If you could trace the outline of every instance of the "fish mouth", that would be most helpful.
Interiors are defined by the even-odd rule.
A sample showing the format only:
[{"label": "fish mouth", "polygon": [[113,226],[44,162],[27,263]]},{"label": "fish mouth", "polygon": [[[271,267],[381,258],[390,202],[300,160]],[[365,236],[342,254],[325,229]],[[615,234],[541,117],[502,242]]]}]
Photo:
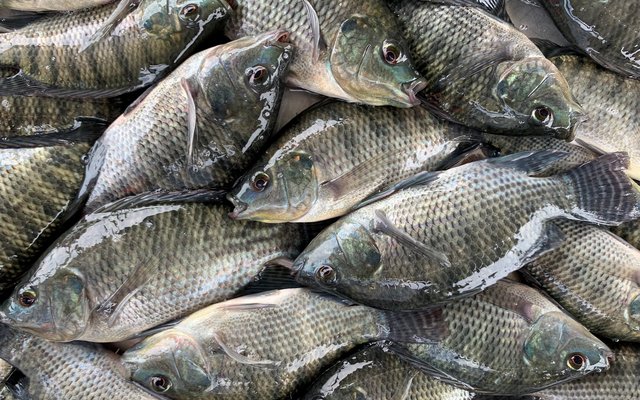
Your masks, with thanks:
[{"label": "fish mouth", "polygon": [[227,215],[233,220],[241,219],[243,214],[248,208],[248,204],[239,200],[238,198],[231,194],[227,194],[226,199],[234,205],[234,210]]},{"label": "fish mouth", "polygon": [[421,104],[421,101],[417,98],[417,94],[426,88],[427,82],[423,78],[419,78],[407,84],[407,83],[403,84],[403,89],[409,100],[408,103],[412,106],[416,106]]}]

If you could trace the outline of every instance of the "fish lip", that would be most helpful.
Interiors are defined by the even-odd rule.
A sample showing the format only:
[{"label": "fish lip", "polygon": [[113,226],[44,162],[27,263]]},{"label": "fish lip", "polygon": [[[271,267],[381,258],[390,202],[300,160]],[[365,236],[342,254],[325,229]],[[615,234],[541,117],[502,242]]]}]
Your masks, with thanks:
[{"label": "fish lip", "polygon": [[417,94],[426,88],[427,84],[426,80],[422,78],[419,78],[414,80],[407,84],[407,83],[403,84],[403,88],[409,99],[409,105],[416,106],[421,104],[421,101],[417,98]]},{"label": "fish lip", "polygon": [[233,220],[240,219],[242,215],[248,208],[248,204],[239,200],[238,198],[231,194],[227,194],[226,199],[234,205],[234,210],[227,215]]}]

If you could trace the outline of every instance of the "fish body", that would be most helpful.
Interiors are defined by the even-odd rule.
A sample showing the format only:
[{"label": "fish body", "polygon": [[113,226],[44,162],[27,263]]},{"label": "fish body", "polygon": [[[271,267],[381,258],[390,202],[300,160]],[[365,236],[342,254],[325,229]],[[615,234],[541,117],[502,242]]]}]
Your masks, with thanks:
[{"label": "fish body", "polygon": [[343,215],[368,196],[418,172],[436,169],[466,141],[470,141],[475,133],[464,127],[439,120],[420,107],[407,110],[389,107],[374,108],[338,102],[313,108],[296,119],[270,148],[260,162],[246,174],[228,197],[236,206],[233,216],[239,219],[249,219],[267,222],[306,222],[324,220]]},{"label": "fish body", "polygon": [[475,394],[441,381],[421,371],[421,370],[380,346],[372,346],[356,353],[339,362],[322,374],[308,391],[304,398],[306,400],[394,400],[398,399],[409,400],[474,400]]},{"label": "fish body", "polygon": [[[207,305],[226,300],[254,280],[269,262],[281,258],[293,259],[304,244],[305,231],[302,225],[262,225],[258,223],[232,221],[227,217],[228,209],[221,205],[180,201],[172,202],[151,194],[132,199],[87,216],[68,231],[43,255],[26,278],[0,308],[0,315],[4,322],[50,340],[60,341],[83,340],[95,342],[114,342],[126,339],[145,330],[193,312]],[[205,194],[195,194],[192,201],[212,202]]]},{"label": "fish body", "polygon": [[427,82],[426,88],[421,94],[429,106],[441,116],[465,125],[494,133],[525,136],[532,135],[551,136],[565,140],[572,140],[576,127],[583,118],[582,108],[573,98],[566,80],[529,39],[508,23],[501,21],[476,7],[453,6],[418,0],[392,1],[392,7],[398,15],[402,24],[418,70],[423,74]]},{"label": "fish body", "polygon": [[145,0],[121,20],[105,38],[84,49],[91,36],[106,25],[109,18],[116,9],[117,3],[70,13],[53,14],[17,30],[0,34],[0,67],[14,69],[19,72],[12,77],[0,79],[0,95],[42,95],[58,97],[111,97],[151,85],[164,77],[190,54],[198,43],[214,30],[230,11],[228,4],[222,0],[201,0],[187,4],[180,4],[176,1]]},{"label": "fish body", "polygon": [[34,11],[38,12],[45,11],[69,11],[100,6],[113,2],[115,0],[70,0],[66,1],[54,0],[0,0],[0,8],[6,7],[14,10],[27,11]]},{"label": "fish body", "polygon": [[631,341],[640,341],[640,252],[608,231],[600,228],[571,221],[559,221],[555,223],[559,228],[564,238],[559,247],[543,255],[525,267],[524,271],[538,284],[594,334],[616,340]]},{"label": "fish body", "polygon": [[602,66],[626,77],[640,79],[640,4],[634,1],[620,2],[580,0],[541,0],[553,18],[557,26],[571,43],[587,54]]},{"label": "fish body", "polygon": [[[383,338],[392,337],[398,326],[390,324],[386,312],[363,306],[345,304],[338,299],[301,288],[274,291],[235,299],[208,307],[193,314],[171,329],[153,335],[125,353],[122,358],[131,371],[132,379],[151,390],[171,398],[208,399],[277,399],[290,395],[294,390],[305,387],[326,367],[360,344]],[[402,320],[407,317],[418,336],[420,323],[427,329],[432,328],[430,318],[412,320],[413,314],[397,315]],[[157,385],[159,377],[163,382],[162,388]]]},{"label": "fish body", "polygon": [[640,250],[640,220],[635,220],[620,225],[612,228],[612,232],[623,239],[634,247]]},{"label": "fish body", "polygon": [[402,310],[423,308],[433,304],[477,293],[555,246],[560,238],[553,226],[546,223],[556,218],[566,218],[615,225],[634,218],[637,213],[632,181],[624,174],[626,156],[619,154],[608,155],[559,175],[547,176],[547,169],[556,167],[557,162],[563,163],[567,153],[544,151],[523,153],[471,163],[442,172],[422,174],[366,201],[362,207],[333,223],[312,241],[294,263],[298,281],[374,307]]},{"label": "fish body", "polygon": [[383,0],[347,1],[327,0],[236,0],[234,11],[226,28],[227,35],[233,39],[275,29],[285,29],[291,33],[291,40],[296,49],[287,81],[289,85],[343,100],[374,105],[390,105],[400,107],[410,107],[418,104],[415,94],[424,87],[424,80],[415,70],[407,47],[403,39],[396,19]]},{"label": "fish body", "polygon": [[410,357],[414,365],[446,382],[477,392],[507,395],[531,393],[562,382],[576,379],[590,373],[607,370],[613,357],[611,350],[585,328],[562,311],[543,295],[526,285],[505,281],[501,281],[472,298],[466,298],[443,306],[443,316],[450,335],[440,341],[429,343],[398,343],[392,345],[394,351]]},{"label": "fish body", "polygon": [[289,43],[280,42],[287,34],[281,30],[253,37],[248,37],[203,51],[193,56],[139,100],[137,104],[115,121],[96,144],[89,165],[98,175],[89,177],[87,185],[92,187],[86,205],[86,210],[93,210],[100,206],[123,197],[160,189],[166,191],[229,186],[250,164],[265,144],[276,120],[283,87],[281,77],[286,73],[293,50]]},{"label": "fish body", "polygon": [[0,325],[0,357],[16,367],[29,378],[28,395],[36,399],[60,400],[89,398],[99,400],[106,400],[118,398],[125,398],[133,400],[147,400],[158,399],[127,379],[126,370],[117,356],[94,344],[82,343],[66,344],[52,343],[35,336],[13,330],[4,325]]},{"label": "fish body", "polygon": [[551,59],[568,81],[573,93],[585,110],[587,120],[576,129],[576,139],[603,152],[625,151],[629,154],[631,162],[628,174],[635,179],[640,179],[640,117],[637,112],[640,106],[640,81],[627,78],[606,70],[585,57],[575,56],[558,56]]}]

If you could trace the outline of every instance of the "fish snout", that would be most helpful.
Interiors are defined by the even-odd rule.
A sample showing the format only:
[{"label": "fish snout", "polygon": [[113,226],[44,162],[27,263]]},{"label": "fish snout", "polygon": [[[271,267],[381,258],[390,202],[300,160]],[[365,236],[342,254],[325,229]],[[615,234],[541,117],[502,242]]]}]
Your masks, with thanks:
[{"label": "fish snout", "polygon": [[234,206],[234,210],[227,215],[234,220],[241,218],[242,213],[248,209],[248,204],[240,200],[235,196],[231,194],[227,194],[227,200]]},{"label": "fish snout", "polygon": [[409,103],[413,106],[417,106],[422,102],[417,98],[417,94],[426,88],[427,84],[426,80],[423,78],[419,78],[409,82],[405,82],[402,86],[409,99]]}]

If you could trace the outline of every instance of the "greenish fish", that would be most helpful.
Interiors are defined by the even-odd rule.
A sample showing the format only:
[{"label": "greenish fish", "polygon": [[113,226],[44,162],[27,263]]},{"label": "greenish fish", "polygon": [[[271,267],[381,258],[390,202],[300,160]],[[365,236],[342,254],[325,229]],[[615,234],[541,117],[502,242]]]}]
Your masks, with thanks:
[{"label": "greenish fish", "polygon": [[441,172],[421,174],[365,201],[362,207],[340,219],[317,236],[296,260],[293,266],[299,282],[335,293],[363,304],[389,309],[407,310],[424,308],[432,304],[474,294],[494,283],[556,245],[559,235],[554,225],[546,223],[557,218],[567,218],[609,225],[616,225],[635,218],[638,213],[632,181],[624,173],[628,160],[624,154],[613,153],[559,175],[548,176],[547,170],[563,163],[567,153],[551,151],[521,153],[472,163]]},{"label": "greenish fish", "polygon": [[425,86],[424,80],[414,68],[408,48],[400,31],[398,21],[383,0],[340,1],[336,0],[233,0],[234,11],[225,30],[232,39],[275,29],[284,29],[291,32],[291,40],[296,49],[290,72],[287,77],[287,83],[292,86],[351,102],[402,107],[409,107],[419,104],[416,94]]},{"label": "greenish fish", "polygon": [[85,208],[90,210],[123,197],[160,189],[167,191],[229,186],[251,165],[266,143],[276,121],[284,86],[281,79],[286,73],[293,50],[291,44],[284,42],[289,34],[283,31],[275,31],[254,37],[247,37],[206,50],[191,57],[167,78],[162,81],[112,124],[95,146],[89,166],[99,172],[96,176],[88,177],[86,187],[92,188]]},{"label": "greenish fish", "polygon": [[0,8],[7,8],[15,10],[28,11],[34,11],[38,12],[45,11],[68,11],[81,9],[95,7],[113,2],[115,0],[0,0]]},{"label": "greenish fish", "polygon": [[81,343],[67,344],[53,343],[29,334],[13,330],[6,326],[0,324],[0,357],[16,367],[29,378],[28,395],[36,399],[58,400],[81,399],[110,400],[116,399],[147,400],[158,399],[154,396],[127,379],[127,372],[119,357],[94,344]]},{"label": "greenish fish", "polygon": [[611,350],[579,323],[566,314],[543,294],[525,285],[508,281],[500,281],[475,297],[463,299],[444,305],[442,313],[449,335],[440,341],[421,343],[396,343],[391,346],[392,350],[409,358],[414,365],[444,381],[475,392],[507,395],[531,393],[554,385],[608,369],[614,358]]},{"label": "greenish fish", "polygon": [[599,64],[626,77],[640,79],[640,4],[636,1],[604,1],[582,0],[541,0],[542,4],[546,7],[558,27],[571,43],[587,54]]},{"label": "greenish fish", "polygon": [[339,102],[335,102],[317,107],[305,113],[287,127],[277,142],[273,144],[259,163],[245,175],[228,197],[235,207],[232,217],[270,222],[306,222],[324,220],[343,215],[367,197],[402,179],[424,170],[435,170],[466,141],[472,140],[473,131],[464,127],[439,120],[422,108],[400,109],[390,107],[374,108]]},{"label": "greenish fish", "polygon": [[631,161],[628,173],[633,179],[640,179],[640,116],[637,111],[640,107],[640,81],[626,78],[602,68],[587,58],[578,56],[562,56],[550,58],[566,78],[573,93],[585,110],[588,119],[576,129],[576,140],[603,153],[619,151],[624,151],[628,153]]},{"label": "greenish fish", "polygon": [[558,247],[545,254],[526,266],[524,270],[529,277],[547,292],[586,327],[595,334],[616,340],[631,341],[640,341],[640,251],[604,229],[571,221],[555,221],[564,239]]},{"label": "greenish fish", "polygon": [[439,315],[436,310],[417,313],[392,313],[361,306],[345,304],[333,297],[298,288],[281,290],[238,298],[203,309],[186,318],[174,327],[151,336],[123,354],[123,360],[131,371],[132,379],[152,391],[176,399],[242,399],[263,400],[280,399],[291,394],[294,390],[306,387],[325,368],[335,362],[358,345],[380,339],[394,339],[409,340],[413,336],[424,340],[437,338],[441,335]]},{"label": "greenish fish", "polygon": [[0,307],[0,319],[5,323],[53,341],[85,340],[95,342],[117,342],[131,337],[145,330],[186,315],[203,307],[231,297],[255,279],[267,264],[294,258],[308,241],[304,225],[268,225],[251,222],[231,221],[227,216],[229,208],[216,204],[220,193],[201,191],[175,194],[147,194],[123,200],[102,208],[87,216],[59,238],[41,258],[11,296]]},{"label": "greenish fish", "polygon": [[639,378],[640,374],[640,346],[636,344],[617,343],[610,346],[616,358],[608,371],[559,385],[528,396],[504,397],[478,397],[477,400],[596,400],[637,400],[640,396]]},{"label": "greenish fish", "polygon": [[360,351],[336,364],[321,375],[307,392],[303,400],[472,400],[476,395],[468,391],[443,382],[427,374],[380,346],[375,345]]},{"label": "greenish fish", "polygon": [[[0,292],[11,289],[18,279],[31,265],[60,232],[61,225],[80,207],[77,199],[85,174],[84,158],[90,150],[94,140],[104,130],[104,126],[92,135],[79,142],[58,141],[54,138],[46,137],[42,138],[28,137],[13,140],[9,139],[0,141],[0,238]],[[24,146],[17,148],[12,148],[8,146]]]},{"label": "greenish fish", "polygon": [[638,220],[631,221],[612,228],[612,232],[620,237],[636,248],[640,250],[640,219]]},{"label": "greenish fish", "polygon": [[459,123],[479,129],[502,134],[552,136],[560,139],[572,140],[577,125],[583,120],[583,111],[572,95],[568,84],[560,72],[525,35],[516,30],[513,26],[494,17],[476,7],[464,7],[438,4],[429,1],[415,0],[400,1],[396,0],[391,2],[401,21],[417,67],[427,80],[427,87],[421,94],[426,104],[439,115]]},{"label": "greenish fish", "polygon": [[109,4],[101,7],[68,13],[55,14],[8,33],[0,33],[0,68],[15,68],[15,76],[0,79],[0,95],[42,95],[58,97],[111,97],[156,83],[184,60],[208,35],[214,31],[230,12],[229,5],[223,0],[196,0],[188,2],[173,0],[141,0],[137,8],[130,10],[106,36],[89,46],[91,36],[108,25],[109,18],[116,10],[119,4]]},{"label": "greenish fish", "polygon": [[75,131],[82,127],[82,120],[97,121],[108,124],[117,118],[122,111],[121,103],[112,99],[81,100],[77,99],[41,97],[13,96],[0,96],[0,137],[21,136]]}]

